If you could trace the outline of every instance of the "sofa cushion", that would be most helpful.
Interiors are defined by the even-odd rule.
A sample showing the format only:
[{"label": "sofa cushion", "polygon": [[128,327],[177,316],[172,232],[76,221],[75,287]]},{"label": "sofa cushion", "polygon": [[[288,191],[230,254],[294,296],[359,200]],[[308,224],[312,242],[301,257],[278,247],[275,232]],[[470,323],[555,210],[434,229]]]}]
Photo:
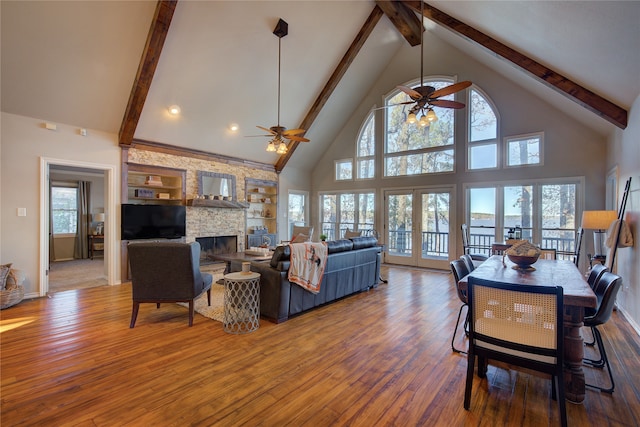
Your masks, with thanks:
[{"label": "sofa cushion", "polygon": [[273,255],[270,262],[270,266],[274,268],[278,267],[279,262],[289,260],[290,256],[290,249],[288,245],[280,245],[275,248]]},{"label": "sofa cushion", "polygon": [[361,237],[355,237],[350,239],[353,243],[353,248],[354,250],[359,249],[376,246],[378,242],[376,238],[371,236],[363,236]]},{"label": "sofa cushion", "polygon": [[329,254],[342,252],[349,251],[353,249],[353,241],[346,239],[337,240],[331,241],[326,242],[328,249]]}]

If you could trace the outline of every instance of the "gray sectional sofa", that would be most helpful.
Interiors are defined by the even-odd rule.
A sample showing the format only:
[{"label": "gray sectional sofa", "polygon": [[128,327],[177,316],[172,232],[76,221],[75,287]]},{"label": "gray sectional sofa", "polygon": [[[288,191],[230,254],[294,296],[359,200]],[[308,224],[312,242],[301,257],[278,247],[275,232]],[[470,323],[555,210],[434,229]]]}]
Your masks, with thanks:
[{"label": "gray sectional sofa", "polygon": [[[374,237],[354,237],[354,238],[327,242],[328,252],[327,261],[319,293],[315,294],[289,282],[288,275],[290,252],[289,246],[278,246],[269,262],[251,261],[251,271],[260,273],[260,313],[262,317],[277,323],[285,321],[292,316],[352,294],[375,287],[380,282],[381,248]],[[231,262],[230,271],[242,271],[242,262]]]}]

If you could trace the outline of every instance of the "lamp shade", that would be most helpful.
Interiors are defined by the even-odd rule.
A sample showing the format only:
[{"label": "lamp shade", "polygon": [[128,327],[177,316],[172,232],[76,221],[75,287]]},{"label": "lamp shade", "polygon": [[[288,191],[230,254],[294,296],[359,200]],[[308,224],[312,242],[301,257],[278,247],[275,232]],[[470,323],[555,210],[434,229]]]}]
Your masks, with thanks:
[{"label": "lamp shade", "polygon": [[598,211],[584,211],[582,217],[582,228],[592,230],[607,230],[613,221],[617,220],[617,212],[612,210],[602,210]]},{"label": "lamp shade", "polygon": [[93,215],[93,220],[96,222],[105,222],[105,218],[106,218],[104,213],[97,213]]}]

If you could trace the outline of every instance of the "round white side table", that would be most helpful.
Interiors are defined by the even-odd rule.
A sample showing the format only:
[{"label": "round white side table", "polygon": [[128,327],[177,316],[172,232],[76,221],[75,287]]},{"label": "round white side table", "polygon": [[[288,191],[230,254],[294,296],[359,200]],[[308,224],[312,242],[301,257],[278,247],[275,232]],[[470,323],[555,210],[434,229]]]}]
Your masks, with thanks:
[{"label": "round white side table", "polygon": [[258,329],[259,325],[260,307],[259,299],[260,289],[260,274],[253,272],[235,272],[224,275],[224,311],[223,328],[226,333],[241,334],[252,332]]}]

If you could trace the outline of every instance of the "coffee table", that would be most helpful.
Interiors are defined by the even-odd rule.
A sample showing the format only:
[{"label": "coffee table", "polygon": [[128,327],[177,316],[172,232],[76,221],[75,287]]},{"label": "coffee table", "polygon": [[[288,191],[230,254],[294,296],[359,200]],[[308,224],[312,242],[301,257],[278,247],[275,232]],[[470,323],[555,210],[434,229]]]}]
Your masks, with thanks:
[{"label": "coffee table", "polygon": [[263,256],[261,255],[250,255],[243,252],[232,252],[234,253],[217,254],[209,255],[209,258],[213,259],[213,260],[226,262],[224,274],[227,274],[231,272],[230,269],[231,262],[236,261],[244,262],[259,261],[266,261],[272,259],[272,253]]}]

